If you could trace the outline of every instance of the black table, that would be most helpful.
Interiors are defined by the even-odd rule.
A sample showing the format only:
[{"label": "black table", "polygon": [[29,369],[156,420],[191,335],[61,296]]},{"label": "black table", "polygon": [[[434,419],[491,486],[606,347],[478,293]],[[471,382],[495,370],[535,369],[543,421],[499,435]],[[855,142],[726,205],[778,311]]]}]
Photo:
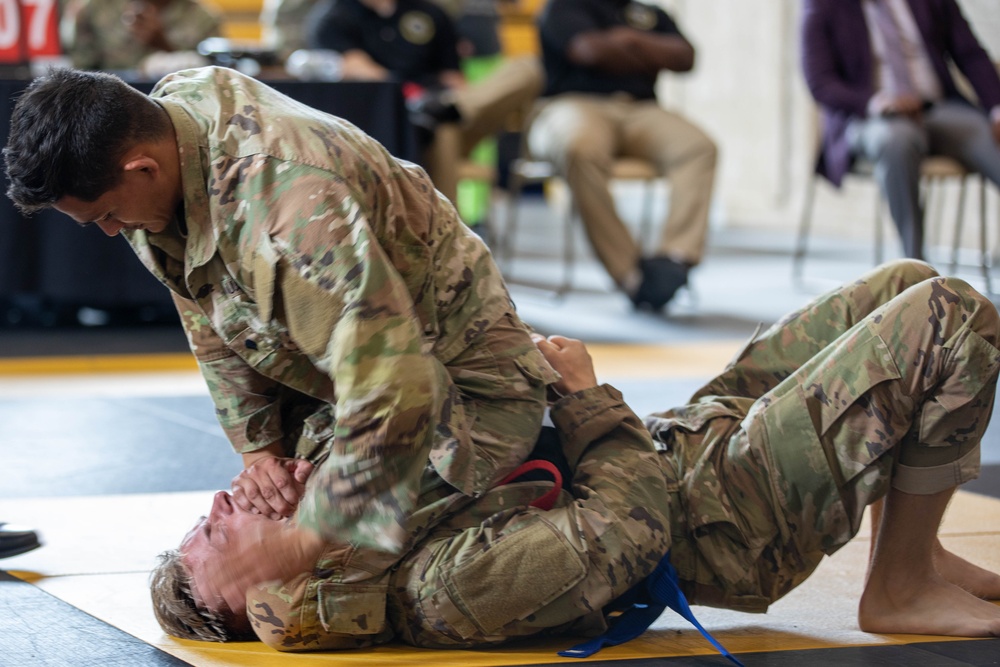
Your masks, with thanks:
[{"label": "black table", "polygon": [[[27,312],[40,311],[43,321],[52,322],[60,318],[73,320],[81,306],[105,311],[132,313],[140,309],[147,319],[173,314],[168,292],[140,263],[123,238],[108,239],[94,226],[81,229],[55,210],[42,211],[28,219],[22,216],[6,196],[0,196],[0,326],[16,322]],[[417,150],[414,132],[407,118],[405,105],[399,84],[386,82],[308,82],[289,80],[267,82],[271,86],[301,102],[350,121],[382,143],[392,154],[416,162]],[[6,145],[15,97],[29,84],[23,80],[0,80],[0,146]],[[149,93],[153,82],[131,82],[136,88]],[[3,191],[9,187],[4,176]]]}]

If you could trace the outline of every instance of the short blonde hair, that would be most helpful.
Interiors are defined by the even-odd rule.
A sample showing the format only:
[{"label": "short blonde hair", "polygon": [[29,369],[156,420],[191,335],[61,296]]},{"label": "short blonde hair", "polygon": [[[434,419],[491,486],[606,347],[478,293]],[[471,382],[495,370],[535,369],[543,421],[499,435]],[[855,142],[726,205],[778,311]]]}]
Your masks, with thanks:
[{"label": "short blonde hair", "polygon": [[161,628],[169,635],[180,638],[205,641],[224,642],[250,638],[247,633],[236,631],[223,615],[199,607],[194,598],[190,585],[191,578],[182,561],[181,553],[177,550],[169,550],[159,555],[159,563],[151,574],[150,585],[154,614]]}]

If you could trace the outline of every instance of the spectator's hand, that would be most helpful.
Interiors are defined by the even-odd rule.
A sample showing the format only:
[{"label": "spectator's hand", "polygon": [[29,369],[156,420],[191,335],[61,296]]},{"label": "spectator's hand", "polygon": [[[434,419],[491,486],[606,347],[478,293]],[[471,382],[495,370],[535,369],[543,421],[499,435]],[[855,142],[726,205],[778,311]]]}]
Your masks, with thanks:
[{"label": "spectator's hand", "polygon": [[305,484],[313,469],[312,464],[302,459],[285,458],[273,456],[265,456],[256,460],[232,480],[232,493],[234,502],[244,510],[262,514],[273,519],[279,519],[293,514],[304,492]]},{"label": "spectator's hand", "polygon": [[351,49],[342,53],[341,68],[341,75],[344,80],[362,80],[385,81],[391,79],[391,73],[372,59],[367,53],[360,49]]},{"label": "spectator's hand", "polygon": [[439,82],[443,87],[451,90],[458,91],[465,89],[467,86],[467,81],[464,75],[460,71],[452,70],[447,70],[440,73],[439,78]]},{"label": "spectator's hand", "polygon": [[883,108],[883,114],[888,115],[895,115],[908,117],[917,122],[922,118],[924,101],[919,97],[912,94],[904,94],[895,96],[888,101]]},{"label": "spectator's hand", "polygon": [[532,338],[538,348],[549,363],[561,376],[560,381],[552,385],[558,392],[565,395],[593,387],[598,384],[592,360],[585,346],[581,341],[561,336],[551,336],[547,339],[539,334],[532,334]]}]

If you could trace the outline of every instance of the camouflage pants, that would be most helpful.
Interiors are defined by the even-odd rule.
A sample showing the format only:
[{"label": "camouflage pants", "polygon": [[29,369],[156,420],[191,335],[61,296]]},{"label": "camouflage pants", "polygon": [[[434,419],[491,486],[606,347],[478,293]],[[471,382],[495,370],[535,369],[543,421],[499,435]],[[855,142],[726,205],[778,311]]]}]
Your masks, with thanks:
[{"label": "camouflage pants", "polygon": [[[911,493],[936,493],[979,475],[979,443],[991,416],[1000,353],[997,349],[1000,324],[995,306],[960,279],[938,277],[928,265],[910,260],[884,265],[853,283],[825,295],[771,328],[745,350],[736,362],[698,394],[759,396],[721,457],[719,478],[737,480],[755,479],[770,496],[772,507],[762,507],[747,500],[759,496],[728,491],[729,499],[748,525],[761,516],[773,517],[774,539],[751,553],[763,596],[775,600],[806,578],[823,556],[837,550],[857,533],[865,506],[883,496],[891,485]],[[744,536],[743,548],[754,545],[753,536]]]},{"label": "camouflage pants", "polygon": [[569,408],[553,407],[553,417],[573,472],[572,494],[564,490],[555,508],[546,511],[527,505],[553,487],[551,481],[521,481],[496,487],[472,504],[439,524],[393,571],[390,589],[390,613],[399,639],[411,645],[430,647],[468,647],[489,645],[542,633],[594,634],[606,629],[603,608],[647,577],[667,550],[670,509],[658,455],[642,423],[623,403],[619,392],[603,385],[573,397]]}]

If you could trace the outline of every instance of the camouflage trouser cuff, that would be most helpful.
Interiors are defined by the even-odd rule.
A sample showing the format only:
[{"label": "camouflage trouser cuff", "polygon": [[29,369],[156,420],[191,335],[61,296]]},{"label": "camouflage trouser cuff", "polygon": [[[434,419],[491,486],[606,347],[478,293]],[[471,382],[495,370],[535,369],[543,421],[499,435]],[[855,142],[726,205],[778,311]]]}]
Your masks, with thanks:
[{"label": "camouflage trouser cuff", "polygon": [[928,467],[910,466],[896,463],[892,479],[892,486],[896,489],[913,495],[931,495],[960,485],[979,476],[980,470],[980,447],[978,443],[974,448],[958,459],[954,461],[940,465]]}]

